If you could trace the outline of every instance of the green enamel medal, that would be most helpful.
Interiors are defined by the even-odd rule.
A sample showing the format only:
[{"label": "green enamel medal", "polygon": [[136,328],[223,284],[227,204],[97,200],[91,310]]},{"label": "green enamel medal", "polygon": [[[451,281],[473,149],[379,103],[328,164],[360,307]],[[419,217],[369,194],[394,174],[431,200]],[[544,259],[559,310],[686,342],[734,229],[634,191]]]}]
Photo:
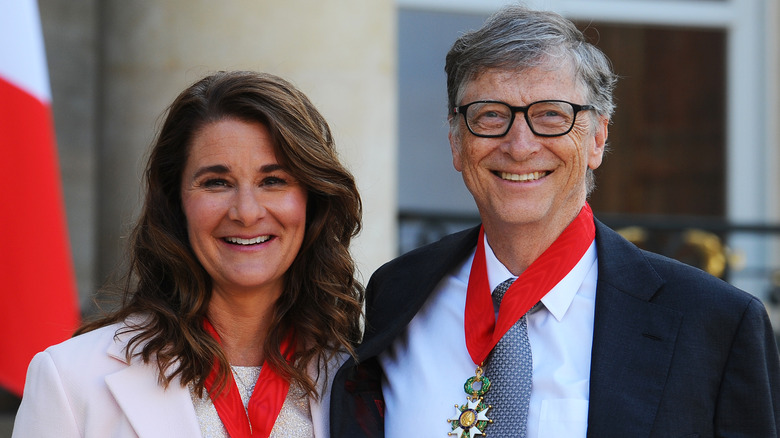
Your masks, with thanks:
[{"label": "green enamel medal", "polygon": [[493,421],[488,419],[486,413],[492,407],[484,403],[483,398],[490,388],[490,380],[484,376],[482,368],[478,366],[475,372],[475,376],[470,377],[464,384],[464,390],[467,395],[467,403],[462,405],[455,404],[456,411],[455,418],[447,420],[453,429],[447,434],[459,438],[473,438],[478,435],[485,435],[486,426]]}]

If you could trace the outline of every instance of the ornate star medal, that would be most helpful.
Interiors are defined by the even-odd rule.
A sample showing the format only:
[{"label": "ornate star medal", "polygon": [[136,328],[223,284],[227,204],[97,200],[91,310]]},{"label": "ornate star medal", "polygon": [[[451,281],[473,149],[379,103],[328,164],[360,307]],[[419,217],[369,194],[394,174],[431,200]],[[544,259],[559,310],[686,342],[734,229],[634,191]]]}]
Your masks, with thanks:
[{"label": "ornate star medal", "polygon": [[455,418],[446,420],[451,424],[452,431],[447,434],[459,438],[473,438],[478,435],[485,435],[486,426],[493,421],[488,419],[486,413],[492,407],[484,403],[483,397],[488,391],[491,384],[489,379],[482,374],[483,370],[479,365],[475,372],[475,376],[470,377],[464,384],[464,390],[467,395],[467,403],[462,405],[455,404],[456,411]]}]

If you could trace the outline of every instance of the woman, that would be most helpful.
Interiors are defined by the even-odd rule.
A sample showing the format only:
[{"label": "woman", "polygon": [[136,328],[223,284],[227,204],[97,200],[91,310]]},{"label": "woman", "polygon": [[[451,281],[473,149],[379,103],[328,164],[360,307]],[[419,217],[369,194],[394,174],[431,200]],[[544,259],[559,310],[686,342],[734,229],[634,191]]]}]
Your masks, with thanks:
[{"label": "woman", "polygon": [[130,274],[121,308],[81,328],[74,338],[38,354],[30,364],[24,396],[16,420],[14,437],[226,436],[319,437],[328,435],[329,382],[346,353],[359,341],[363,289],[354,277],[355,267],[347,247],[360,228],[361,202],[352,176],[338,161],[328,124],[302,93],[278,76],[246,72],[222,72],[200,80],[181,93],[172,104],[152,150],[145,175],[147,188],[145,205],[132,236]]}]

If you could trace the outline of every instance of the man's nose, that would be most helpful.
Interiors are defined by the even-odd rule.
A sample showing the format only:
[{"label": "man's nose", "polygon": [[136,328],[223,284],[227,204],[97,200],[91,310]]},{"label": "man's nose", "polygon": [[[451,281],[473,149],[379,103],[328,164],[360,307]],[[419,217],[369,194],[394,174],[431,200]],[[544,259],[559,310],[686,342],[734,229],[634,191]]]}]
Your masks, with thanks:
[{"label": "man's nose", "polygon": [[511,128],[503,138],[502,147],[502,151],[508,154],[517,161],[521,161],[529,155],[539,150],[541,146],[540,137],[534,134],[527,122],[522,112],[517,112],[514,119]]}]

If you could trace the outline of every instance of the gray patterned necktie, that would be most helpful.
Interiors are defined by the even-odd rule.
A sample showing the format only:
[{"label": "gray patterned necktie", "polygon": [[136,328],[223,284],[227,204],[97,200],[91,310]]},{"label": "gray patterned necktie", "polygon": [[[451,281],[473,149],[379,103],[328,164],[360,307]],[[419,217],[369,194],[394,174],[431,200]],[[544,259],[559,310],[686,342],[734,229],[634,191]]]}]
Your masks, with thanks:
[{"label": "gray patterned necktie", "polygon": [[[530,402],[532,379],[532,357],[527,328],[527,318],[524,314],[503,336],[495,346],[486,364],[486,376],[491,380],[491,387],[484,400],[492,406],[489,417],[494,421],[485,431],[494,437],[526,437],[528,410]],[[492,295],[494,300],[499,306],[504,295],[514,280],[510,278],[497,286]]]}]

